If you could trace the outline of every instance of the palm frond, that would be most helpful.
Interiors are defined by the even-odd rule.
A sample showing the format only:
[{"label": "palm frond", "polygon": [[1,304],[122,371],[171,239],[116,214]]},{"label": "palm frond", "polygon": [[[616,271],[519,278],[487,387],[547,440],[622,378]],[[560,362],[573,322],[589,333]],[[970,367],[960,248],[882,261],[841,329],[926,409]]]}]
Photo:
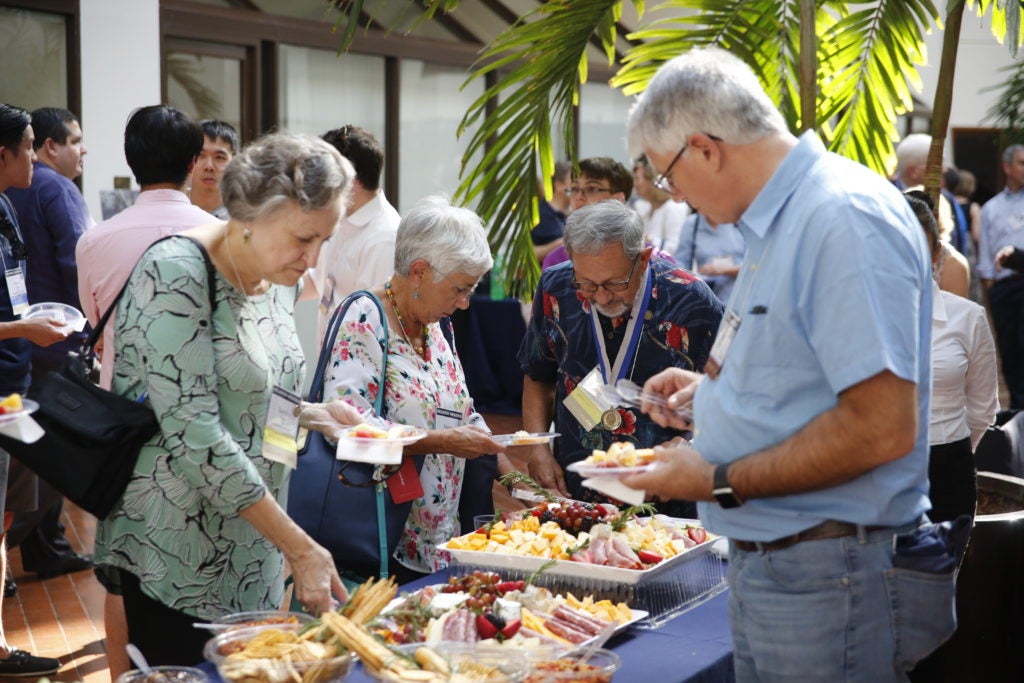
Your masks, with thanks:
[{"label": "palm frond", "polygon": [[491,248],[507,257],[505,272],[491,275],[504,278],[506,290],[517,296],[530,297],[540,275],[529,233],[538,220],[537,178],[543,178],[548,194],[554,166],[553,130],[560,138],[569,157],[574,159],[573,110],[578,105],[580,85],[586,78],[586,50],[591,37],[597,34],[607,55],[614,56],[615,26],[623,0],[554,0],[538,7],[500,35],[474,66],[468,82],[494,72],[498,79],[471,105],[459,127],[459,136],[472,129],[472,136],[463,157],[462,182],[455,195],[461,203],[472,204],[490,228]]},{"label": "palm frond", "polygon": [[1001,148],[1009,144],[1024,142],[1024,63],[1015,63],[999,70],[1008,74],[1007,78],[1000,84],[983,89],[982,92],[989,91],[1000,91],[999,97],[988,111],[987,116],[994,126],[1004,129]]}]

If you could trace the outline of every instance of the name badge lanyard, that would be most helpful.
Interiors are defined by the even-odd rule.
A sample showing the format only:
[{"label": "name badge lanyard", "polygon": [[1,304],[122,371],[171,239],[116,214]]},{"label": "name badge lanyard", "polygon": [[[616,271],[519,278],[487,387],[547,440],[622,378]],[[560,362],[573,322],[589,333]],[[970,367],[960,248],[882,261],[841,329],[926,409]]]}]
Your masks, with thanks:
[{"label": "name badge lanyard", "polygon": [[[643,329],[643,323],[649,304],[653,287],[650,265],[645,269],[644,282],[642,288],[643,296],[634,299],[629,320],[626,327],[624,343],[620,346],[613,364],[610,360],[595,305],[591,304],[591,317],[592,329],[598,349],[598,366],[605,384],[613,384],[618,380],[627,376],[627,368],[631,368]],[[616,410],[613,415],[607,414],[602,418],[602,422],[613,422],[622,419]],[[607,423],[605,427],[618,428]]]}]

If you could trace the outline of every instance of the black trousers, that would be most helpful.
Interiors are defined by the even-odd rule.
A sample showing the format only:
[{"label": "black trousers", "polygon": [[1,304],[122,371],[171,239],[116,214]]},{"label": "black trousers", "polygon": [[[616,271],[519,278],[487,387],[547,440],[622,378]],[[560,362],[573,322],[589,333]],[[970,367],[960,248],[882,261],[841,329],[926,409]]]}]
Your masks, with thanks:
[{"label": "black trousers", "polygon": [[995,282],[991,287],[989,293],[989,300],[996,336],[997,346],[1001,361],[1003,375],[1009,391],[1012,409],[1024,409],[1024,276],[1012,276]]},{"label": "black trousers", "polygon": [[929,462],[930,496],[933,508],[927,515],[934,522],[938,522],[952,520],[963,514],[974,516],[977,502],[976,473],[973,454],[970,444],[970,437],[958,441],[930,446]]},{"label": "black trousers", "polygon": [[206,630],[194,628],[192,624],[203,620],[171,608],[142,593],[139,578],[129,572],[121,571],[120,576],[128,629],[128,640],[140,649],[150,665],[166,665],[193,666],[204,661],[203,650],[206,642],[212,636]]}]

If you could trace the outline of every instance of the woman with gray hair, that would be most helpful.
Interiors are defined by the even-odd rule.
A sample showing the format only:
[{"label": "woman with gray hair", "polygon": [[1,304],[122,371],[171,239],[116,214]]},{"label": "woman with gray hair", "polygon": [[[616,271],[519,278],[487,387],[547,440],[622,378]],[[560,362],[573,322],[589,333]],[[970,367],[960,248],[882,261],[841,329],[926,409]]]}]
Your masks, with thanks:
[{"label": "woman with gray hair", "polygon": [[254,142],[230,163],[223,176],[223,194],[232,219],[203,225],[152,245],[135,266],[118,309],[113,391],[148,403],[160,423],[160,430],[142,449],[122,499],[97,528],[95,562],[102,570],[119,574],[130,638],[153,664],[190,664],[201,660],[206,634],[191,625],[198,620],[214,621],[225,613],[279,608],[282,603],[285,558],[294,574],[297,596],[312,612],[327,609],[346,595],[329,554],[288,518],[277,500],[294,466],[296,425],[279,416],[299,412],[299,423],[328,423],[323,429],[354,423],[359,416],[345,404],[291,406],[279,396],[300,391],[305,368],[292,314],[300,280],[339,221],[354,174],[350,164],[330,146],[315,138],[278,134]]},{"label": "woman with gray hair", "polygon": [[[466,459],[505,451],[490,435],[482,416],[475,412],[452,339],[449,317],[456,309],[467,309],[478,282],[493,263],[482,222],[473,211],[452,206],[443,196],[422,199],[399,223],[395,248],[395,271],[389,280],[370,290],[384,305],[388,342],[386,363],[380,346],[384,335],[375,303],[368,297],[355,299],[345,313],[333,342],[332,359],[324,378],[324,397],[342,398],[364,412],[371,411],[379,391],[384,391],[383,410],[389,421],[427,429],[427,437],[404,448],[405,462],[413,455],[424,455],[412,504],[405,526],[393,554],[400,583],[447,566],[449,557],[437,547],[459,533],[459,505]],[[336,558],[345,573],[375,574],[377,567],[355,566],[355,559]]]}]

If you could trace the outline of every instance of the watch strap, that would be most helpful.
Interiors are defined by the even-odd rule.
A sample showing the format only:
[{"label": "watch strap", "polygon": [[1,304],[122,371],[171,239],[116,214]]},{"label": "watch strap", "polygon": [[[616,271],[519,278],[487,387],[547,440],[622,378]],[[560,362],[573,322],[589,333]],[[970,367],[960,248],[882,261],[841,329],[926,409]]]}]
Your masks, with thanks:
[{"label": "watch strap", "polygon": [[713,478],[713,487],[712,494],[720,506],[724,509],[729,509],[737,507],[743,504],[743,500],[736,495],[728,481],[728,468],[731,463],[721,463],[715,467]]}]

